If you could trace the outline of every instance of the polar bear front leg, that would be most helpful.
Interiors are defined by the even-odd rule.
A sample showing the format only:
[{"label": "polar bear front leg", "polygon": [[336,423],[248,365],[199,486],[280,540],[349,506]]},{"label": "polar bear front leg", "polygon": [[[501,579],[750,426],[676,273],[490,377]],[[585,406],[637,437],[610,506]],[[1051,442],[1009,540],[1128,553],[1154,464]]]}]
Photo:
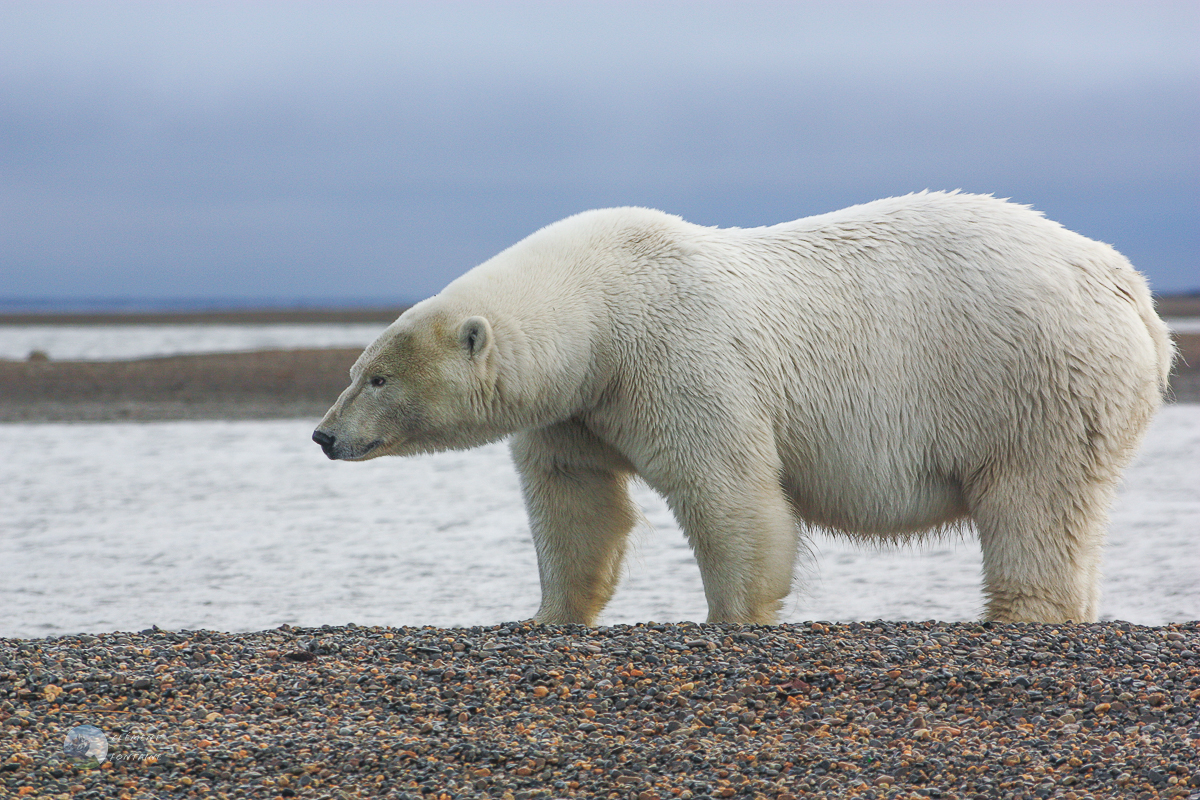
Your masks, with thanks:
[{"label": "polar bear front leg", "polygon": [[548,624],[578,623],[592,625],[611,597],[618,583],[628,535],[640,517],[626,489],[633,470],[623,457],[580,424],[569,421],[532,431],[522,432],[512,437],[510,446],[520,478],[538,560],[542,597],[535,621]]}]

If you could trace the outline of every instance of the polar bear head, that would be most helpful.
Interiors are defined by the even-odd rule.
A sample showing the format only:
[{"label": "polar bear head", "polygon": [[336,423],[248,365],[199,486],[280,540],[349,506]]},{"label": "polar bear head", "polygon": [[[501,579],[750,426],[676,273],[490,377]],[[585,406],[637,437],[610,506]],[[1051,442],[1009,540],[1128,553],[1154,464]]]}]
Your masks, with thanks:
[{"label": "polar bear head", "polygon": [[433,298],[405,312],[364,351],[350,370],[351,382],[324,417],[312,437],[330,459],[361,461],[385,455],[408,455],[477,446],[499,438],[509,431],[497,428],[490,420],[496,380],[496,349],[493,328],[487,317],[454,312]]}]

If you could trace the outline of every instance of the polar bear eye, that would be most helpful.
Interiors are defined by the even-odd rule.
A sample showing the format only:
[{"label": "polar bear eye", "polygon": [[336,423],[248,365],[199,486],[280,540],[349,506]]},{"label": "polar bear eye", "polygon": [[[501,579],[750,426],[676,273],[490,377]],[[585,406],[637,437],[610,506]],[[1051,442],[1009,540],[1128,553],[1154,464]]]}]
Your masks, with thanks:
[{"label": "polar bear eye", "polygon": [[381,376],[373,376],[369,381],[371,385],[376,387],[380,387],[386,384],[386,379]]}]

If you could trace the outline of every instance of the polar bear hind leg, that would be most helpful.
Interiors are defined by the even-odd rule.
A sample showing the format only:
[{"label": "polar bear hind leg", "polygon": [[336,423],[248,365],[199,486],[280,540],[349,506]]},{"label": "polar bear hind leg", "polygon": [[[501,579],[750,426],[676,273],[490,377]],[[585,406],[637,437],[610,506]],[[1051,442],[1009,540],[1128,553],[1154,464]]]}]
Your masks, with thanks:
[{"label": "polar bear hind leg", "polygon": [[1096,481],[1074,486],[1049,466],[1044,475],[1002,475],[976,490],[968,503],[979,533],[983,556],[984,592],[987,599],[986,619],[1004,622],[1086,622],[1097,621],[1101,558],[1114,487],[1112,481]]}]

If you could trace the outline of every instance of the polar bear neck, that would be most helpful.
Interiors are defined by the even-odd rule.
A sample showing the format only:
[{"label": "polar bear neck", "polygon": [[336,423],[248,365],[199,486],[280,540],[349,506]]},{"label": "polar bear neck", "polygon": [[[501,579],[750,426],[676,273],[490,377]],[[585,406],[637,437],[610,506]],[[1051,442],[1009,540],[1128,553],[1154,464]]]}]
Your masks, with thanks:
[{"label": "polar bear neck", "polygon": [[540,426],[568,418],[595,403],[612,373],[612,342],[619,310],[639,262],[661,261],[665,251],[676,251],[683,247],[680,231],[697,227],[666,213],[636,207],[585,212],[543,228],[455,280],[438,296],[462,313],[487,317],[494,331],[497,356],[494,377],[493,413],[502,416],[504,427],[514,430]]}]

